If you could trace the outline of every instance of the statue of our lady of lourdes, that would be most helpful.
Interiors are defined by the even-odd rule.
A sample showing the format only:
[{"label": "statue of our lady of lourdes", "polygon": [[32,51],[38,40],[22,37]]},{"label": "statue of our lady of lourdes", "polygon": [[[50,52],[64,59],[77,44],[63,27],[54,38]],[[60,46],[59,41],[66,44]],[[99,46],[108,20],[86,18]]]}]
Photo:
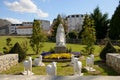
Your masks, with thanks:
[{"label": "statue of our lady of lourdes", "polygon": [[62,24],[59,24],[58,28],[57,28],[56,41],[56,46],[59,47],[65,47],[65,41],[66,43],[65,38],[65,34],[64,29]]}]

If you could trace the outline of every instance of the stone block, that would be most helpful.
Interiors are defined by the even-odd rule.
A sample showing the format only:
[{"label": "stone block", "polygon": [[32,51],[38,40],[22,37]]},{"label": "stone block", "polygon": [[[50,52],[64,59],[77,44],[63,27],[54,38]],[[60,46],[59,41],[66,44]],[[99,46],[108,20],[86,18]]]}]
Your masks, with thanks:
[{"label": "stone block", "polygon": [[66,47],[62,46],[64,47],[55,47],[55,53],[65,53],[66,51]]}]

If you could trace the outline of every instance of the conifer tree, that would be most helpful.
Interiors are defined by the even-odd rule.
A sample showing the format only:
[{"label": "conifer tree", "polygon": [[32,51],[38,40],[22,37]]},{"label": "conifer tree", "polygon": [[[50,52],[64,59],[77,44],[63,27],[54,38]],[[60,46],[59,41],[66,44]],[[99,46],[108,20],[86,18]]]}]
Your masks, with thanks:
[{"label": "conifer tree", "polygon": [[94,25],[94,20],[93,20],[87,15],[86,15],[84,20],[82,34],[82,43],[87,46],[85,48],[85,53],[88,54],[92,54],[94,50],[94,44],[96,40],[95,32]]},{"label": "conifer tree", "polygon": [[120,2],[114,13],[110,22],[110,26],[109,37],[113,40],[115,40],[120,39]]},{"label": "conifer tree", "polygon": [[96,38],[99,39],[104,39],[107,35],[108,30],[108,26],[109,22],[108,15],[107,13],[103,14],[102,13],[99,8],[100,7],[96,7],[93,12],[92,14],[91,12],[91,16],[90,14],[91,18],[95,21],[94,22],[96,33]]},{"label": "conifer tree", "polygon": [[30,39],[30,43],[33,50],[33,52],[34,50],[36,54],[39,54],[43,46],[43,41],[44,43],[47,39],[47,38],[44,32],[43,31],[39,20],[34,20],[33,27],[33,31],[32,35]]},{"label": "conifer tree", "polygon": [[53,29],[52,33],[52,37],[55,37],[56,35],[57,29],[60,23],[61,24],[62,24],[64,28],[66,34],[67,28],[67,26],[65,18],[62,18],[60,14],[59,14],[56,19],[53,20],[52,29]]}]

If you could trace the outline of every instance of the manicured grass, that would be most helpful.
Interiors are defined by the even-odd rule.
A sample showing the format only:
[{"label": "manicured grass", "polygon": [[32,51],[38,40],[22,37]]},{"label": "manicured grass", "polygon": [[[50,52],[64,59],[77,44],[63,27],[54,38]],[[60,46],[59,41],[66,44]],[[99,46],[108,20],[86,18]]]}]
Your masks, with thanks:
[{"label": "manicured grass", "polygon": [[[94,72],[87,72],[84,70],[85,64],[85,60],[81,60],[83,65],[83,67],[82,71],[84,74],[85,75],[110,75],[108,76],[112,75],[110,76],[117,75],[118,75],[113,69],[109,67],[104,63],[99,61],[100,60],[96,61],[95,62],[94,68],[97,70]],[[69,63],[71,62],[57,62],[57,75],[64,76],[72,76],[74,73],[73,67],[68,65],[70,64]],[[12,74],[17,75],[21,74],[24,70],[23,65],[23,63],[21,63],[17,64],[17,65],[10,68],[9,70],[5,71],[4,71],[1,73],[0,74]],[[33,66],[32,69],[33,73],[36,75],[46,75],[46,66],[42,67],[37,67]],[[51,62],[45,62],[44,61],[45,65],[47,65]]]},{"label": "manicured grass", "polygon": [[[29,42],[29,38],[28,38],[24,36],[0,36],[0,52],[3,52],[3,47],[6,46],[6,40],[7,38],[11,38],[12,39],[12,43],[13,45],[17,42],[21,43],[20,44],[24,41],[27,41],[28,43],[28,47],[29,45],[27,53],[30,54],[35,54],[30,46]],[[79,52],[84,49],[85,45],[75,44],[66,44],[67,48],[71,48],[73,50],[71,51]],[[51,49],[49,48],[54,48],[55,47],[55,43],[51,42],[46,42],[45,41],[44,46],[41,51],[48,51]],[[100,52],[101,48],[100,46],[95,46],[95,52],[93,52],[98,54]],[[41,53],[41,52],[40,51],[40,53]]]},{"label": "manicured grass", "polygon": [[[95,45],[95,49],[94,53],[95,57],[95,64],[94,68],[98,71],[91,73],[92,72],[87,72],[83,70],[82,70],[85,76],[86,75],[118,75],[114,70],[110,68],[103,62],[102,63],[99,57],[99,54],[103,47],[104,46]],[[58,71],[57,75],[73,75],[74,71],[73,73],[73,68],[74,67],[70,66],[67,65],[71,62],[58,62],[57,65],[57,73]],[[12,39],[12,44],[15,44],[17,42],[21,43],[23,41],[28,41],[29,44],[29,38],[21,36],[20,37],[12,36],[0,36],[0,52],[1,52],[4,50],[2,49],[5,45],[6,40],[8,37]],[[19,73],[23,72],[24,68],[23,67],[23,63],[21,63],[17,64],[17,65],[10,68],[9,70],[5,71],[4,71],[1,73],[0,74],[21,74]],[[71,51],[79,52],[84,49],[85,45],[75,44],[66,44],[67,48],[71,48],[73,50]],[[32,68],[34,73],[38,75],[46,75],[46,71],[45,68],[47,67],[34,67]],[[41,51],[48,51],[51,49],[49,48],[53,48],[55,47],[55,43],[50,42],[46,42],[45,41],[44,46]],[[29,46],[28,52],[27,50],[27,54],[31,54],[32,58],[35,59],[33,58],[40,56],[38,55],[33,55],[35,54],[30,46],[31,45],[27,45]],[[81,60],[82,62],[84,68],[85,66],[85,62],[86,56]],[[51,62],[44,62],[45,64],[46,65],[50,63]],[[118,48],[120,47],[116,46],[114,47]]]}]

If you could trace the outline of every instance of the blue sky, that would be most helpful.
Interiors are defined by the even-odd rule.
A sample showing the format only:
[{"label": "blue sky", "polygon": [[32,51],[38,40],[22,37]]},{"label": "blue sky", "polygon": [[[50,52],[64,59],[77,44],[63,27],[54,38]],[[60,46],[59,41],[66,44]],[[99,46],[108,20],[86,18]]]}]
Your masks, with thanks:
[{"label": "blue sky", "polygon": [[108,13],[110,19],[111,17],[119,3],[119,0],[0,0],[0,18],[7,19],[14,23],[18,23],[24,21],[33,21],[35,19],[43,19],[48,20],[52,22],[53,19],[57,17],[58,14],[70,15],[73,14],[84,14],[88,13],[88,14],[93,12],[94,8],[95,9],[98,5],[99,7],[103,14],[104,13]]}]

